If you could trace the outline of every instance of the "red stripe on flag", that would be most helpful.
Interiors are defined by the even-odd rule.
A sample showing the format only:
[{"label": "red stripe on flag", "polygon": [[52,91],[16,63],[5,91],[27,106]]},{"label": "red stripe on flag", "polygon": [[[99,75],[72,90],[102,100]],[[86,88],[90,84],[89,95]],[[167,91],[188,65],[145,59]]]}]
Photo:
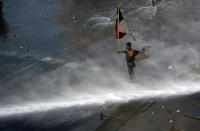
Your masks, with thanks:
[{"label": "red stripe on flag", "polygon": [[117,23],[115,27],[116,33],[116,39],[119,39],[123,38],[126,34],[126,33],[119,32],[119,31],[118,27],[119,28]]}]

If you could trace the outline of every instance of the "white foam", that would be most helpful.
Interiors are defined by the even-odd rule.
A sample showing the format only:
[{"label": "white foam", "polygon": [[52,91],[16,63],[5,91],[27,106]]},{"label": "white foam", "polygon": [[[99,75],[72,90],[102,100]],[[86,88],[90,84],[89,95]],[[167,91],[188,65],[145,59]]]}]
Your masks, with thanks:
[{"label": "white foam", "polygon": [[90,28],[95,29],[99,28],[97,29],[103,29],[107,27],[112,25],[113,24],[115,23],[113,22],[112,22],[110,18],[108,17],[98,16],[100,17],[94,16],[96,17],[92,17],[88,19],[85,25]]},{"label": "white foam", "polygon": [[42,59],[40,60],[42,61],[49,61],[54,60],[50,57],[46,57]]}]

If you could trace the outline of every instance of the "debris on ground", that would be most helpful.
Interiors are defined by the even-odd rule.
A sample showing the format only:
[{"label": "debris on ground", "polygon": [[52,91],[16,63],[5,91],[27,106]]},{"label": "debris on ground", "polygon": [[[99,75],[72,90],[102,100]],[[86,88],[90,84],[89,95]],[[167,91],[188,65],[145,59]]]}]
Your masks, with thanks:
[{"label": "debris on ground", "polygon": [[169,122],[170,124],[173,123],[173,120],[170,120]]},{"label": "debris on ground", "polygon": [[21,46],[18,48],[23,49],[24,49],[24,46]]},{"label": "debris on ground", "polygon": [[72,15],[73,23],[76,23],[76,18],[77,17],[73,16]]}]

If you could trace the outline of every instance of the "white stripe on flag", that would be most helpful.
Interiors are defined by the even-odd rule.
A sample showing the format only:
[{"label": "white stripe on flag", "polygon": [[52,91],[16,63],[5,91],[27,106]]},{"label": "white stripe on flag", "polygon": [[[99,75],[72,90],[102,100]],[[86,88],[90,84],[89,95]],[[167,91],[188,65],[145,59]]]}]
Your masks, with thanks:
[{"label": "white stripe on flag", "polygon": [[119,32],[125,33],[129,34],[130,32],[125,20],[121,20],[123,21],[120,21],[119,26]]}]

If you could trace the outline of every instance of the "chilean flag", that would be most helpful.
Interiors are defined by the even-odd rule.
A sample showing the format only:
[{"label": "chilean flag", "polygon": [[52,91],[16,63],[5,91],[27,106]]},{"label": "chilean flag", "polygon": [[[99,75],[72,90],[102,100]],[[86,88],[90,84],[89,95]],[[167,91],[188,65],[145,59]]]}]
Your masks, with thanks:
[{"label": "chilean flag", "polygon": [[[117,16],[115,29],[116,31],[116,39],[120,39],[124,37],[125,35],[130,33],[130,32],[125,20],[124,21],[123,16],[119,8],[119,15],[118,13],[118,9],[117,12]],[[118,20],[119,18],[119,22]]]}]

